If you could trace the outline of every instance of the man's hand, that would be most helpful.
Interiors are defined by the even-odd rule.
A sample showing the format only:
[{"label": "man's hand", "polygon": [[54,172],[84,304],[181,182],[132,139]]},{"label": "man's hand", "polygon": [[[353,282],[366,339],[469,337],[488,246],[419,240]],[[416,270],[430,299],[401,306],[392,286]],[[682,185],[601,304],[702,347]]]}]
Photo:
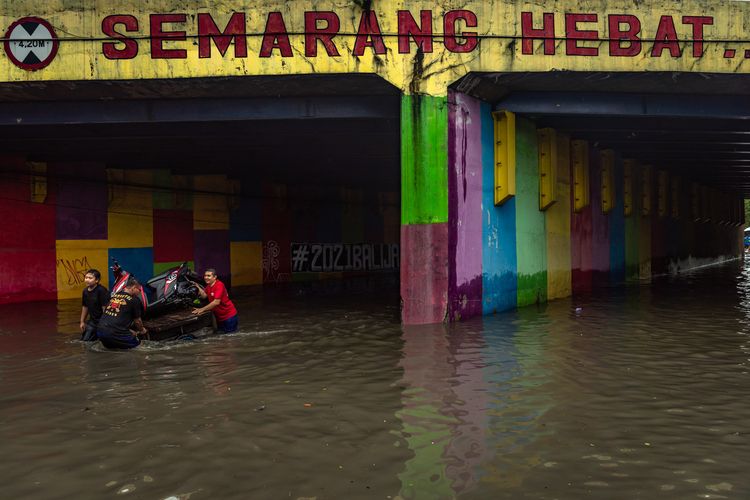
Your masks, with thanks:
[{"label": "man's hand", "polygon": [[203,312],[202,308],[195,308],[192,310],[192,314],[198,315],[202,313]]},{"label": "man's hand", "polygon": [[85,331],[86,327],[86,326],[85,322],[81,321],[80,324],[80,330],[82,334]]}]

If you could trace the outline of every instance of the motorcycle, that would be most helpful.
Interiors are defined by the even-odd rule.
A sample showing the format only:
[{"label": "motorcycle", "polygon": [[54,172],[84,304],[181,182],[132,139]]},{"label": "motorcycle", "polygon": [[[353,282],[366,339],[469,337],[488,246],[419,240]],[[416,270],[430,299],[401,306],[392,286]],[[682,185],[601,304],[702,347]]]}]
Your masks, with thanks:
[{"label": "motorcycle", "polygon": [[[144,337],[150,340],[167,340],[185,335],[213,324],[213,316],[209,311],[196,316],[191,311],[200,297],[198,285],[205,286],[202,278],[190,269],[186,261],[180,265],[169,269],[141,283],[140,300],[143,307],[142,317],[147,333]],[[121,292],[132,274],[121,267],[114,258],[112,268],[115,280],[111,290],[112,294]]]}]

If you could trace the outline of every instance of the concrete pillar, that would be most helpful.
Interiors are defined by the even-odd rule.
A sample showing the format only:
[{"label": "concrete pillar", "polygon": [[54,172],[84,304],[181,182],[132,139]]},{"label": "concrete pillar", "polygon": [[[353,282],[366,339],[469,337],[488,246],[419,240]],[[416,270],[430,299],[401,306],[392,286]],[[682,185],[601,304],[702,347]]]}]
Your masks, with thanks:
[{"label": "concrete pillar", "polygon": [[558,133],[556,137],[557,155],[556,153],[557,171],[556,202],[545,210],[545,222],[547,249],[547,290],[548,300],[559,298],[569,297],[572,293],[571,268],[571,233],[570,214],[571,209],[570,188],[570,136]]},{"label": "concrete pillar", "polygon": [[613,207],[609,214],[610,266],[610,282],[616,284],[621,283],[625,281],[625,228],[623,180],[623,170],[622,159],[619,154],[615,154],[614,177],[614,194],[615,192]]},{"label": "concrete pillar", "polygon": [[482,242],[482,208],[483,202],[482,181],[483,159],[482,148],[482,124],[481,101],[459,93],[449,92],[448,134],[448,152],[449,172],[448,179],[449,201],[448,209],[449,229],[449,275],[448,290],[450,319],[455,320],[482,314]]},{"label": "concrete pillar", "polygon": [[401,241],[401,279],[402,321],[406,324],[428,324],[444,321],[447,312],[448,268],[448,223],[447,156],[448,106],[446,97],[417,95],[403,95],[401,103],[401,150],[402,180]]},{"label": "concrete pillar", "polygon": [[537,131],[534,123],[527,119],[517,118],[516,125],[516,247],[517,259],[517,306],[547,302],[547,255],[545,221],[545,213],[539,210],[539,176]]}]

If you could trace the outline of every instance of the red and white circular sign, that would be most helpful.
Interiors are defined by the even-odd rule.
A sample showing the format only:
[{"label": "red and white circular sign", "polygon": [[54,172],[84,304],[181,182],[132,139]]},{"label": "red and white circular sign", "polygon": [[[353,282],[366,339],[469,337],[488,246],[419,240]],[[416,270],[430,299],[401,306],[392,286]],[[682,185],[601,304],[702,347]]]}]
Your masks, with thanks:
[{"label": "red and white circular sign", "polygon": [[17,66],[25,70],[32,71],[41,69],[49,65],[56,55],[59,47],[59,41],[51,25],[43,19],[35,17],[24,17],[12,23],[6,32],[4,46],[7,56]]}]

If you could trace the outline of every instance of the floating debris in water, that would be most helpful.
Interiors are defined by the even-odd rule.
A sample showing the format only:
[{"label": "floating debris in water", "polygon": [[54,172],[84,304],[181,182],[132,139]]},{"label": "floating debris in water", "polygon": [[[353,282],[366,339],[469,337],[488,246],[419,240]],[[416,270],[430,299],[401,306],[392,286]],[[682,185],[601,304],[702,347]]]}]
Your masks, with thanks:
[{"label": "floating debris in water", "polygon": [[124,486],[117,492],[118,495],[127,494],[132,492],[136,489],[135,485],[132,484],[128,484]]}]

